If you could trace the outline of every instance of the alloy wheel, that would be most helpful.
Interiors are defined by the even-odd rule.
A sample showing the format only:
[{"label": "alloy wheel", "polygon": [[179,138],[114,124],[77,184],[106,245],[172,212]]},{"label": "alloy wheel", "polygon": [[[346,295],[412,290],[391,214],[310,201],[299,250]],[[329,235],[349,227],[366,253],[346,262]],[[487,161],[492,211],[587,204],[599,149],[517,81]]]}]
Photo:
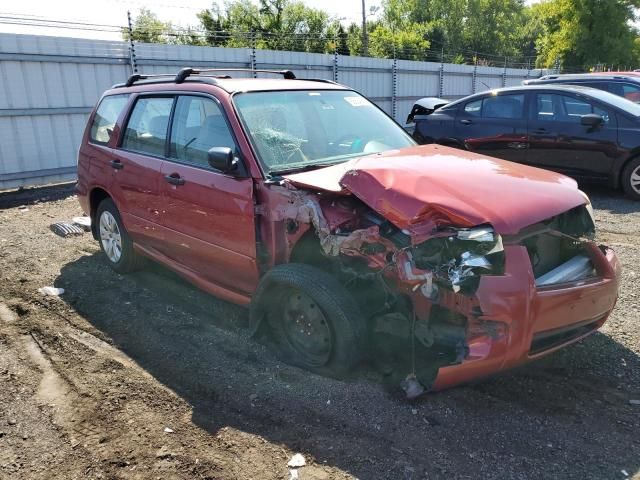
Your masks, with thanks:
[{"label": "alloy wheel", "polygon": [[122,236],[115,218],[111,212],[106,210],[101,213],[99,225],[100,233],[100,239],[105,253],[111,262],[116,263],[119,261],[122,255]]}]

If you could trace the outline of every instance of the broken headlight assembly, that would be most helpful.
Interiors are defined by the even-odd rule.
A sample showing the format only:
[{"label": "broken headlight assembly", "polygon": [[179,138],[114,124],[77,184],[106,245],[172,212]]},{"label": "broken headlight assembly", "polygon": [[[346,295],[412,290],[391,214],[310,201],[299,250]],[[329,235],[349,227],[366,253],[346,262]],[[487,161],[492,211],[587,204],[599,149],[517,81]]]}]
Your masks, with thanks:
[{"label": "broken headlight assembly", "polygon": [[467,229],[451,229],[412,248],[411,252],[416,267],[422,270],[429,270],[433,272],[434,282],[450,288],[456,292],[470,293],[476,291],[481,275],[500,275],[504,273],[504,250],[501,237],[489,225]]}]

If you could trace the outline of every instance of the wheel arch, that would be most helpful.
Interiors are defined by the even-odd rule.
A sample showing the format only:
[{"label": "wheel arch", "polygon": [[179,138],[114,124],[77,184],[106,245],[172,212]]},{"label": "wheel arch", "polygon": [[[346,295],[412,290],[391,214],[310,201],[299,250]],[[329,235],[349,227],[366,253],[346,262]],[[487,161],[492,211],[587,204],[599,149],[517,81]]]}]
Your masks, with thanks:
[{"label": "wheel arch", "polygon": [[622,189],[622,175],[626,167],[633,161],[640,157],[640,147],[635,147],[630,153],[626,159],[622,162],[619,165],[612,173],[612,177],[610,181],[611,186],[616,189]]},{"label": "wheel arch", "polygon": [[90,213],[91,223],[91,231],[93,236],[97,241],[96,218],[96,214],[99,204],[104,200],[108,198],[112,198],[106,190],[101,187],[95,187],[90,191],[89,198]]}]

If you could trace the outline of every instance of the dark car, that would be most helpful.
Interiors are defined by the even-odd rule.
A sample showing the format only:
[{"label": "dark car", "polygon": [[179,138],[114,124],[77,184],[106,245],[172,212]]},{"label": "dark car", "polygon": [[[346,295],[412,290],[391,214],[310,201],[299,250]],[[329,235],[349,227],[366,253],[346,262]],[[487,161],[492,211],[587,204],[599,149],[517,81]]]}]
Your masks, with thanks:
[{"label": "dark car", "polygon": [[640,103],[640,76],[634,72],[610,72],[608,73],[563,74],[548,75],[535,79],[527,80],[523,81],[523,85],[569,84],[594,88],[606,91],[627,99],[636,103]]},{"label": "dark car", "polygon": [[93,233],[112,268],[122,274],[140,267],[145,257],[162,263],[202,289],[236,304],[249,305],[251,330],[265,337],[284,360],[318,372],[342,374],[366,358],[383,365],[396,378],[404,378],[414,364],[417,377],[426,388],[440,389],[519,365],[583,338],[601,327],[616,303],[620,266],[613,251],[592,241],[595,226],[590,202],[573,180],[559,174],[436,145],[418,147],[404,129],[363,96],[334,82],[296,80],[290,72],[282,72],[286,79],[228,78],[229,71],[184,69],[176,75],[136,76],[106,92],[88,121],[79,152],[77,193],[82,209],[91,216]]},{"label": "dark car", "polygon": [[461,148],[512,161],[554,170],[583,180],[603,182],[615,188],[622,188],[626,195],[640,201],[640,106],[610,93],[592,88],[549,84],[498,89],[477,94],[449,103],[440,99],[423,99],[417,102],[408,118],[408,122],[415,121],[414,137],[420,144],[435,143]]}]

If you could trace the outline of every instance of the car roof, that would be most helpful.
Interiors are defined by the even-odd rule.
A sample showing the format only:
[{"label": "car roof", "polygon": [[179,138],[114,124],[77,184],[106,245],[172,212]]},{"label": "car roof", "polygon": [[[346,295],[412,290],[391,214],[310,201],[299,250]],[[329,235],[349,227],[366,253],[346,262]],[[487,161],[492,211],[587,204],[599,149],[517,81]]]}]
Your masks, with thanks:
[{"label": "car roof", "polygon": [[530,82],[561,81],[584,80],[600,80],[604,81],[627,80],[638,81],[638,73],[630,72],[595,72],[593,73],[571,74],[556,74],[546,75],[536,79],[531,79],[527,81]]},{"label": "car roof", "polygon": [[590,87],[577,85],[563,84],[544,83],[542,84],[524,85],[518,86],[497,88],[470,95],[454,101],[448,104],[445,108],[458,105],[463,102],[465,102],[488,95],[497,95],[505,93],[513,93],[539,90],[564,92],[569,93],[574,92],[578,92],[605,102],[607,102],[606,97],[611,94],[602,90]]},{"label": "car roof", "polygon": [[[327,79],[297,79],[291,71],[271,71],[259,70],[255,72],[249,69],[215,69],[198,71],[191,68],[186,68],[175,74],[171,73],[163,74],[135,74],[130,76],[127,82],[114,85],[111,89],[123,93],[128,91],[135,92],[157,91],[167,89],[205,91],[212,86],[219,88],[231,94],[239,92],[296,90],[349,90],[349,88]],[[238,71],[245,75],[257,74],[282,75],[283,78],[258,78],[232,77],[227,74],[222,75],[222,72],[236,72]]]}]

